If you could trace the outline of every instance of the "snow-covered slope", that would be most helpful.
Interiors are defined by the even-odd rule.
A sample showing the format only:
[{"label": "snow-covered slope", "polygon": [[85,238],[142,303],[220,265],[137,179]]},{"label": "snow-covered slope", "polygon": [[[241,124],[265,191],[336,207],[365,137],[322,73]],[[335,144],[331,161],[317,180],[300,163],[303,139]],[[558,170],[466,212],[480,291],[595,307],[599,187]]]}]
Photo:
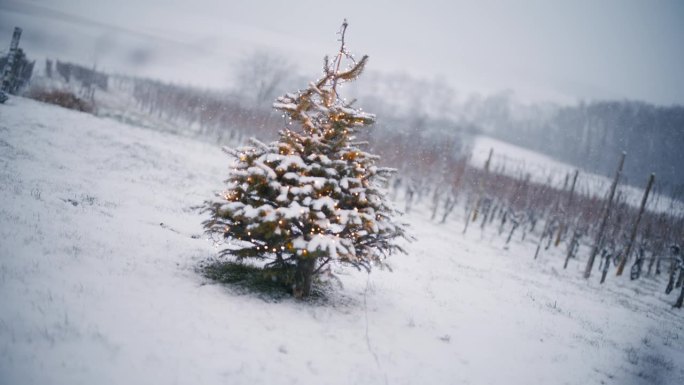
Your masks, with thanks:
[{"label": "snow-covered slope", "polygon": [[[567,175],[570,179],[575,171],[579,171],[576,189],[581,194],[606,197],[612,183],[612,178],[590,172],[559,161],[540,153],[512,144],[486,136],[477,136],[472,144],[470,163],[476,167],[484,167],[489,155],[490,150],[493,150],[491,170],[518,178],[524,178],[529,176],[531,181],[544,184],[550,184],[561,188]],[[647,210],[679,214],[684,212],[684,202],[673,199],[665,195],[651,193],[647,205]],[[644,193],[644,188],[626,185],[622,179],[618,189],[623,194],[626,203],[634,207],[639,207]],[[646,184],[646,178],[642,181]]]},{"label": "snow-covered slope", "polygon": [[577,260],[565,271],[558,250],[533,261],[534,246],[529,239],[503,249],[503,239],[474,229],[462,236],[462,217],[443,225],[430,223],[427,212],[415,209],[407,218],[418,241],[408,245],[409,255],[392,258],[393,271],[374,271],[371,275],[339,267],[335,268],[344,285],[326,303],[270,302],[208,280],[196,272],[196,265],[216,251],[201,234],[202,216],[193,208],[220,188],[229,162],[217,147],[15,97],[0,109],[0,384],[290,384],[441,384],[454,383],[587,384],[610,383],[678,384],[684,382],[684,313],[669,308],[674,296],[663,297],[664,281],[647,278],[636,282],[613,278],[600,287],[596,279],[581,280]]}]

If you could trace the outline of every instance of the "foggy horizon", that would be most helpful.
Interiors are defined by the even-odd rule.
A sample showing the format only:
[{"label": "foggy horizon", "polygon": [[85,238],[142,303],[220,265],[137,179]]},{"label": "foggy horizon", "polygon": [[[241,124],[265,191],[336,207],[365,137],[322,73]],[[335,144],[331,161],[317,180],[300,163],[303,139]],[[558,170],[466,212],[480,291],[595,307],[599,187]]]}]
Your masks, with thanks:
[{"label": "foggy horizon", "polygon": [[475,93],[488,95],[512,91],[518,101],[532,103],[551,102],[565,104],[596,100],[637,100],[660,105],[684,105],[684,75],[680,69],[684,56],[681,44],[684,39],[684,4],[677,2],[538,2],[530,1],[519,4],[492,2],[469,4],[462,2],[346,2],[343,8],[310,1],[282,4],[276,0],[234,4],[205,0],[190,4],[180,1],[95,2],[83,4],[70,0],[42,1],[0,1],[0,49],[6,50],[14,25],[24,28],[22,44],[31,59],[50,58],[97,66],[105,71],[155,78],[176,83],[219,89],[229,88],[234,81],[231,67],[242,57],[256,51],[276,52],[287,58],[306,78],[319,75],[322,56],[336,50],[336,33],[343,18],[349,21],[348,44],[353,53],[371,55],[369,71],[385,74],[402,73],[426,80],[443,79],[463,98]]}]

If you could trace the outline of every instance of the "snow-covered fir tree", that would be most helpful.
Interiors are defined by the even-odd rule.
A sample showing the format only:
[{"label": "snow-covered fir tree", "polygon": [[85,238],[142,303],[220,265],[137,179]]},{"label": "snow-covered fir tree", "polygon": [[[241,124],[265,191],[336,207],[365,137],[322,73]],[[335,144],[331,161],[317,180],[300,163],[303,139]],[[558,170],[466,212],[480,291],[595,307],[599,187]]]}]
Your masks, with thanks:
[{"label": "snow-covered fir tree", "polygon": [[225,150],[236,159],[225,190],[218,201],[208,202],[206,206],[212,217],[203,224],[209,233],[218,234],[232,241],[232,246],[222,250],[221,255],[269,260],[268,265],[283,273],[279,278],[291,284],[294,296],[299,298],[309,296],[313,277],[331,263],[341,262],[369,271],[373,265],[382,265],[385,258],[394,252],[403,251],[396,241],[405,236],[405,225],[395,222],[395,211],[385,198],[384,185],[394,170],[375,166],[378,157],[362,150],[366,143],[356,141],[354,134],[374,123],[375,116],[353,107],[337,94],[341,83],[355,80],[362,72],[368,60],[367,55],[356,61],[346,49],[344,35],[347,25],[346,20],[340,31],[341,48],[332,60],[325,59],[323,77],[299,92],[279,97],[273,106],[287,117],[287,128],[281,131],[279,140],[268,145],[252,138],[250,146]]}]

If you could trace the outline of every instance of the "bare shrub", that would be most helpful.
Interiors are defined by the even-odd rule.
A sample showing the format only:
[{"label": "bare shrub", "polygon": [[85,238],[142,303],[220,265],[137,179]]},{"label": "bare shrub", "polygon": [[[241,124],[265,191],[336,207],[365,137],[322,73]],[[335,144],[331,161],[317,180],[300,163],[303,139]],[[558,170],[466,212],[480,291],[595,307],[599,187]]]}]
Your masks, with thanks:
[{"label": "bare shrub", "polygon": [[60,90],[32,89],[25,95],[29,98],[43,102],[60,106],[66,108],[83,112],[92,113],[94,112],[94,105],[90,102],[82,99],[78,97],[73,93],[69,91]]}]

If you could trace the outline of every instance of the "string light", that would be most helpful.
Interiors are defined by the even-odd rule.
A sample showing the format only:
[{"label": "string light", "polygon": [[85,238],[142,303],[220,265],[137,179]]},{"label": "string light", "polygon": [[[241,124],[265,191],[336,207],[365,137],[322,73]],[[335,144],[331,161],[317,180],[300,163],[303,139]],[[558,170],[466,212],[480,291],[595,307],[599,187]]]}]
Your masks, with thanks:
[{"label": "string light", "polygon": [[[288,94],[278,99],[279,109],[286,125],[280,133],[280,146],[269,145],[269,150],[257,145],[258,149],[243,148],[238,158],[244,162],[239,168],[243,174],[238,177],[240,185],[236,191],[223,194],[227,200],[250,199],[244,205],[259,214],[254,216],[244,214],[246,224],[239,225],[242,231],[246,227],[257,228],[257,238],[265,236],[274,229],[280,234],[281,226],[292,228],[294,234],[305,235],[308,226],[311,236],[318,234],[324,235],[334,244],[354,241],[360,236],[356,230],[367,227],[367,221],[359,215],[349,215],[349,210],[360,211],[354,204],[366,202],[366,196],[377,202],[376,196],[367,191],[361,196],[358,188],[365,185],[365,169],[359,167],[359,163],[367,167],[374,160],[347,142],[352,138],[345,136],[355,132],[352,126],[368,124],[373,118],[352,109],[346,98],[339,96],[334,87],[342,87],[346,80],[339,77],[355,68],[356,62],[343,45],[332,62],[326,62],[324,77],[304,91],[294,94]],[[287,199],[294,204],[296,197],[310,199],[328,196],[333,198],[334,208],[338,210],[338,201],[345,207],[345,220],[343,224],[341,216],[323,209],[326,218],[318,218],[319,210],[315,210],[311,203],[302,204],[306,208],[300,208],[299,214],[303,217],[309,210],[305,218],[278,214],[281,218],[266,218],[265,210],[258,210],[259,205],[272,205],[274,209],[282,207],[279,202],[272,203],[256,186],[267,188],[267,194],[280,189],[290,182],[299,192],[291,195],[291,187],[287,186]],[[307,167],[296,164],[291,170],[302,176],[315,175],[306,182],[296,179],[286,183],[281,179],[287,170],[277,169],[278,163],[283,164],[285,155],[301,156]],[[286,237],[280,245],[266,244],[253,246],[255,250],[289,251],[304,256],[308,254],[306,247],[296,248]],[[280,161],[262,160],[267,166],[276,171],[277,183],[283,183],[275,186],[269,174],[251,173],[247,166],[260,166],[261,156],[272,154]],[[325,159],[334,161],[332,168],[337,174],[329,179],[317,179],[328,170],[317,168]],[[341,177],[359,178],[348,182],[345,188],[339,186]],[[300,127],[296,132],[289,128],[295,121]],[[359,248],[356,252],[359,260],[368,263],[361,256],[362,252]],[[363,257],[374,257],[371,252],[363,251]],[[343,260],[351,260],[352,256],[339,256]],[[352,223],[360,219],[364,220],[362,225]],[[313,152],[315,157],[304,158]],[[328,158],[317,154],[322,151]],[[247,231],[248,238],[253,234]],[[370,211],[362,208],[362,212]],[[285,231],[289,236],[290,230]]]}]

